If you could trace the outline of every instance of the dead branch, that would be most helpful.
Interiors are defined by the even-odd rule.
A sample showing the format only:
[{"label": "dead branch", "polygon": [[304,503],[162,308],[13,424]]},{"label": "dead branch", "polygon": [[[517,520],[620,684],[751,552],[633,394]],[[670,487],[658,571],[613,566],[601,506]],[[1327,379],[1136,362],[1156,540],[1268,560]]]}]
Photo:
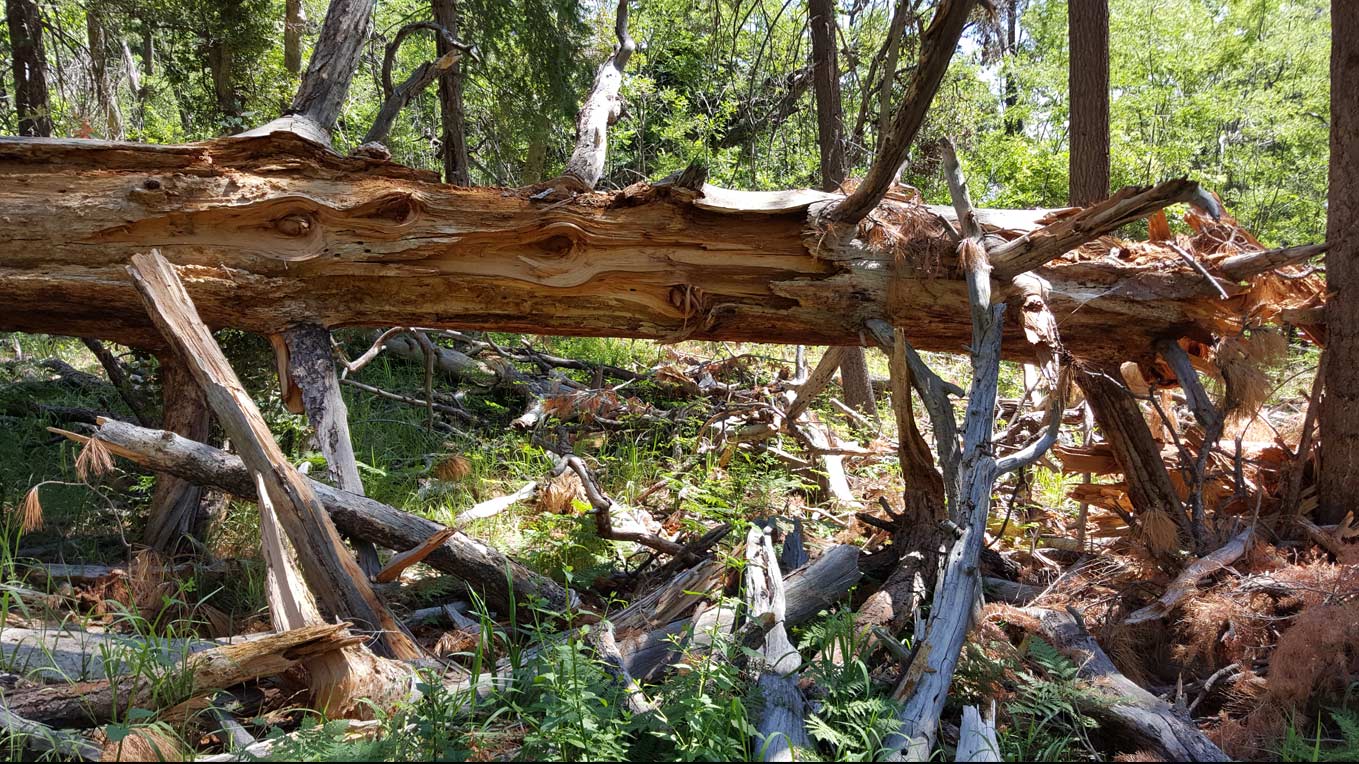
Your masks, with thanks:
[{"label": "dead branch", "polygon": [[761,651],[763,663],[757,682],[764,704],[757,728],[756,748],[761,751],[763,761],[793,761],[795,749],[812,747],[812,741],[805,728],[805,701],[797,685],[797,672],[803,660],[790,641],[784,621],[787,605],[782,576],[773,547],[770,531],[752,524],[747,535],[745,577],[748,618],[758,619],[768,614],[773,616],[774,624],[765,634]]},{"label": "dead branch", "polygon": [[[397,115],[412,99],[458,62],[463,55],[475,56],[475,49],[457,40],[445,27],[433,22],[416,22],[402,27],[386,48],[382,69],[384,100],[373,123],[361,143],[384,143]],[[432,30],[448,50],[434,61],[422,63],[397,87],[392,85],[392,69],[395,57],[404,39],[411,33],[420,30]]]},{"label": "dead branch", "polygon": [[560,177],[575,186],[574,191],[588,191],[594,189],[603,173],[607,152],[607,129],[621,114],[622,103],[619,93],[622,81],[622,74],[636,46],[627,29],[628,0],[618,0],[615,29],[618,43],[613,52],[600,67],[578,116],[576,145]]},{"label": "dead branch", "polygon": [[[240,457],[168,432],[150,430],[116,420],[100,419],[95,434],[114,454],[155,470],[176,475],[195,484],[213,486],[249,501],[258,497],[254,481]],[[552,609],[564,610],[575,606],[575,596],[556,583],[507,558],[495,548],[457,532],[425,560],[430,566],[472,583],[491,607],[508,613],[516,599],[525,603],[539,597]],[[318,481],[309,480],[310,486],[340,530],[353,537],[366,539],[387,548],[406,549],[416,546],[441,528],[437,523],[362,496],[342,491]],[[85,436],[62,432],[66,437],[81,441]]]},{"label": "dead branch", "polygon": [[1230,540],[1223,546],[1188,565],[1171,583],[1161,597],[1151,604],[1132,613],[1124,621],[1124,625],[1132,625],[1166,617],[1178,603],[1195,590],[1200,580],[1231,564],[1244,555],[1250,547],[1254,527],[1249,527]]},{"label": "dead branch", "polygon": [[893,118],[888,138],[881,147],[867,175],[850,195],[836,206],[831,214],[833,221],[853,226],[865,217],[878,205],[894,182],[947,70],[970,12],[975,4],[974,0],[944,0],[935,11],[934,19],[922,37],[920,61],[904,97]]},{"label": "dead branch", "polygon": [[1034,269],[1085,243],[1110,233],[1127,224],[1139,220],[1176,202],[1201,202],[1203,194],[1197,183],[1184,179],[1174,179],[1146,188],[1128,187],[1120,190],[1107,199],[994,248],[991,252],[996,277],[1005,280]]}]

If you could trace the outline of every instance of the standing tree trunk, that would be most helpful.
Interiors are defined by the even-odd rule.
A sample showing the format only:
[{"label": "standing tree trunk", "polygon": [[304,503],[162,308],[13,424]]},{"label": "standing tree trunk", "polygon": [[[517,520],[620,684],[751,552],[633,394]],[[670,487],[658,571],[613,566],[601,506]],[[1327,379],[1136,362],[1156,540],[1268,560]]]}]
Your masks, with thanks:
[{"label": "standing tree trunk", "polygon": [[241,117],[240,102],[235,86],[233,74],[234,66],[234,54],[224,41],[215,40],[209,42],[207,50],[208,65],[210,70],[216,104],[222,115],[229,117]]},{"label": "standing tree trunk", "polygon": [[301,39],[305,18],[302,0],[286,0],[284,34],[284,65],[286,70],[293,74],[299,74],[301,70]]},{"label": "standing tree trunk", "polygon": [[1327,288],[1331,296],[1326,303],[1327,353],[1325,392],[1321,405],[1320,426],[1322,449],[1318,522],[1338,523],[1354,505],[1353,492],[1359,476],[1359,133],[1359,90],[1355,86],[1359,77],[1359,10],[1353,0],[1338,0],[1332,4],[1331,125],[1327,239],[1331,246],[1326,255]]},{"label": "standing tree trunk", "polygon": [[822,190],[836,191],[848,174],[844,141],[843,113],[839,80],[836,39],[835,0],[810,0],[809,8],[819,144],[820,148]]},{"label": "standing tree trunk", "polygon": [[[462,186],[470,185],[469,165],[463,104],[461,65],[455,62],[452,67],[440,74],[438,85],[443,139],[444,177],[446,183]],[[436,23],[445,28],[454,39],[459,38],[459,11],[455,0],[433,0],[433,12]],[[441,58],[452,50],[441,35],[436,35],[437,55]]]},{"label": "standing tree trunk", "polygon": [[[816,98],[822,189],[826,191],[836,191],[848,174],[836,41],[837,31],[834,0],[809,0],[814,90]],[[876,408],[863,348],[853,348],[842,354],[841,378],[847,404],[876,416]]]},{"label": "standing tree trunk", "polygon": [[10,37],[15,85],[15,103],[18,116],[18,131],[21,136],[50,137],[53,131],[46,80],[46,63],[42,40],[41,20],[36,0],[6,0],[6,14]]},{"label": "standing tree trunk", "polygon": [[1107,0],[1081,0],[1068,3],[1069,42],[1070,138],[1069,166],[1070,182],[1070,202],[1074,205],[1087,205],[1108,197],[1110,184],[1109,157],[1109,89],[1108,12]]},{"label": "standing tree trunk", "polygon": [[109,63],[110,51],[109,28],[99,3],[91,2],[86,10],[86,22],[91,69],[91,79],[95,92],[97,105],[105,124],[105,138],[109,140],[120,140],[123,136],[122,116],[119,109],[111,80]]}]

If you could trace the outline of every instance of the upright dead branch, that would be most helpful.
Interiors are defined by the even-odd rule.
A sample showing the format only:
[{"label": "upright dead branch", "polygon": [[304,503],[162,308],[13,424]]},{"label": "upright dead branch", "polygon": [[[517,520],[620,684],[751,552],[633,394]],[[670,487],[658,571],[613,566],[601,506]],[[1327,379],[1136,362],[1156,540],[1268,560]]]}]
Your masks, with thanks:
[{"label": "upright dead branch", "polygon": [[[325,460],[330,478],[341,490],[360,495],[365,493],[350,435],[347,417],[347,409],[340,391],[332,354],[330,332],[323,327],[308,323],[299,325],[287,331],[284,336],[287,349],[286,370],[281,370],[289,385],[300,393],[302,405],[314,432],[316,441]],[[359,564],[365,575],[374,575],[380,565],[376,549],[371,542],[359,540],[354,542]]]},{"label": "upright dead branch", "polygon": [[264,477],[266,488],[299,558],[303,576],[329,614],[352,619],[377,632],[377,646],[387,656],[410,660],[424,654],[405,634],[374,593],[351,556],[345,551],[333,524],[304,477],[291,468],[284,454],[280,451],[253,401],[246,393],[206,326],[202,323],[186,290],[171,265],[157,253],[134,256],[128,270],[153,320],[184,361],[208,397],[208,401],[248,467]]},{"label": "upright dead branch", "polygon": [[621,113],[622,103],[619,93],[622,81],[622,74],[636,46],[627,29],[628,11],[628,0],[619,0],[616,17],[615,31],[619,44],[600,67],[578,116],[576,144],[561,177],[575,187],[569,190],[584,191],[593,190],[603,173],[607,152],[607,128],[616,121]]},{"label": "upright dead branch", "polygon": [[765,634],[761,651],[764,661],[757,681],[764,704],[757,728],[758,739],[754,742],[764,761],[793,761],[795,748],[812,748],[812,741],[805,728],[805,703],[797,683],[797,672],[803,660],[791,642],[784,622],[787,606],[782,577],[769,530],[752,524],[746,539],[745,585],[749,619],[759,619],[771,614],[774,624]]},{"label": "upright dead branch", "polygon": [[893,118],[888,139],[880,149],[867,175],[847,198],[836,206],[831,215],[834,221],[851,225],[858,223],[880,202],[894,182],[950,63],[975,0],[943,0],[937,9],[933,20],[923,36],[921,59],[903,100]]},{"label": "upright dead branch", "polygon": [[[437,79],[454,68],[464,54],[473,54],[472,48],[462,43],[448,30],[439,24],[431,22],[416,22],[402,27],[386,48],[382,70],[384,100],[372,125],[362,140],[364,144],[385,142],[397,115],[411,100]],[[434,61],[422,63],[398,86],[392,84],[392,69],[396,55],[404,39],[411,33],[420,30],[433,30],[442,52]]]}]

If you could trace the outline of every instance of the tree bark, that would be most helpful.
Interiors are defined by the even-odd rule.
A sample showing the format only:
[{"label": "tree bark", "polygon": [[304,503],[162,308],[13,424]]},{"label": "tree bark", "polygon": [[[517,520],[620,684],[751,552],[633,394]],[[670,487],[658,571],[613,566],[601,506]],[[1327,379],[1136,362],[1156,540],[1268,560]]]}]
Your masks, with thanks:
[{"label": "tree bark", "polygon": [[18,116],[19,135],[33,137],[51,137],[53,129],[46,77],[46,62],[42,36],[42,22],[36,0],[6,0],[6,14],[10,37],[15,85],[15,103]]},{"label": "tree bark", "polygon": [[1110,189],[1109,120],[1109,61],[1108,40],[1109,28],[1107,0],[1081,0],[1068,3],[1070,122],[1070,150],[1069,154],[1070,202],[1074,205],[1086,205],[1099,201],[1108,195]]},{"label": "tree bark", "polygon": [[809,25],[811,30],[813,75],[817,112],[818,138],[820,154],[821,189],[827,191],[836,191],[848,174],[844,136],[843,111],[839,79],[837,48],[837,24],[835,14],[835,0],[809,0]]},{"label": "tree bark", "polygon": [[302,34],[306,19],[302,0],[286,0],[285,7],[284,42],[284,65],[286,70],[293,74],[299,74],[301,70],[302,53],[301,48]]},{"label": "tree bark", "polygon": [[[203,501],[203,487],[168,472],[162,472],[157,475],[148,521],[143,536],[144,543],[163,554],[174,554],[188,536],[202,540],[207,518]],[[160,381],[163,399],[162,428],[192,441],[207,442],[210,433],[211,415],[205,396],[187,368],[174,353],[165,352],[160,357]]]},{"label": "tree bark", "polygon": [[[705,185],[700,196],[659,185],[550,205],[496,189],[458,189],[438,183],[436,177],[377,160],[344,158],[292,134],[275,134],[179,146],[0,139],[0,329],[94,336],[144,348],[162,345],[121,268],[131,255],[155,247],[180,268],[206,322],[274,335],[305,321],[327,326],[424,326],[536,333],[857,345],[866,320],[881,319],[904,328],[916,349],[956,352],[969,345],[965,286],[954,275],[954,243],[942,221],[957,219],[950,209],[888,200],[879,214],[911,223],[888,242],[825,236],[816,211],[841,197],[817,192],[733,192]],[[1095,255],[1092,244],[1081,261],[1058,259],[1037,268],[1051,286],[1048,303],[1074,356],[1097,361],[1151,360],[1153,340],[1169,335],[1211,340],[1213,332],[1239,325],[1239,314],[1172,253],[1134,263]],[[978,211],[987,231],[1005,237],[1034,229],[1042,212]],[[1032,359],[1019,327],[1010,325],[1007,358]],[[1098,226],[1052,240],[1063,251],[1080,238],[1108,230]],[[1011,288],[998,282],[998,298]]]},{"label": "tree bark", "polygon": [[[463,103],[461,63],[454,63],[452,67],[441,73],[438,86],[443,140],[444,182],[461,186],[470,186],[469,165]],[[459,10],[456,0],[432,0],[435,22],[446,29],[454,39],[459,37]],[[440,58],[454,50],[438,35],[436,52]]]},{"label": "tree bark", "polygon": [[[347,418],[347,409],[340,391],[338,378],[335,371],[329,330],[309,322],[289,329],[284,336],[288,353],[286,375],[288,384],[300,393],[303,408],[313,429],[318,446],[327,463],[327,471],[334,484],[343,491],[363,496],[365,492],[353,448]],[[360,567],[369,578],[377,573],[380,566],[377,550],[370,540],[351,539]]]},{"label": "tree bark", "polygon": [[1359,480],[1359,87],[1359,12],[1354,2],[1333,2],[1331,70],[1332,95],[1327,237],[1330,247],[1325,259],[1327,284],[1326,331],[1327,376],[1320,410],[1321,454],[1318,523],[1337,523],[1354,507],[1354,487]]},{"label": "tree bark", "polygon": [[342,111],[353,74],[359,63],[359,51],[366,44],[371,31],[374,0],[331,0],[320,36],[315,45],[306,73],[288,113],[310,120],[327,132],[333,126]]}]

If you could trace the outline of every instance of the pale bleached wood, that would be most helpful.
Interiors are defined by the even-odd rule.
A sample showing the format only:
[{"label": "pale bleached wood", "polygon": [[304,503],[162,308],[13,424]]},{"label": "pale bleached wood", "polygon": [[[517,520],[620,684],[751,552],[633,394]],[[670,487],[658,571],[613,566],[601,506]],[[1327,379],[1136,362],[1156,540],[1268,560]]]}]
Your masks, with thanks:
[{"label": "pale bleached wood", "polygon": [[135,255],[127,268],[153,320],[204,390],[208,401],[247,466],[261,475],[278,517],[298,555],[299,566],[317,600],[331,615],[353,619],[378,632],[376,644],[386,656],[413,660],[425,654],[405,633],[373,592],[352,557],[346,552],[330,519],[306,479],[293,469],[273,438],[258,409],[241,384],[207,327],[203,323],[172,265],[158,254]]}]

